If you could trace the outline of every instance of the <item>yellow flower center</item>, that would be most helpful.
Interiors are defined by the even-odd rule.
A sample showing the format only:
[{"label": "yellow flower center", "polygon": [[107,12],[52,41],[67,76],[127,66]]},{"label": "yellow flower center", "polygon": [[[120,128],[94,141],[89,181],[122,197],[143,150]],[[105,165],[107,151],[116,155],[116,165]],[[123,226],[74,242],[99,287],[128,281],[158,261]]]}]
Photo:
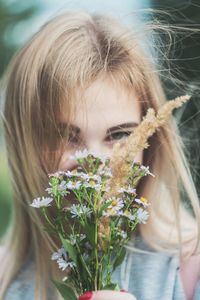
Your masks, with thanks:
[{"label": "yellow flower center", "polygon": [[117,201],[115,200],[113,200],[111,204],[113,205],[111,206],[116,206],[117,205]]},{"label": "yellow flower center", "polygon": [[94,180],[90,180],[89,183],[92,187],[93,186],[96,184]]},{"label": "yellow flower center", "polygon": [[114,214],[116,212],[111,208],[107,208],[107,212],[110,214]]},{"label": "yellow flower center", "polygon": [[145,197],[141,197],[140,199],[143,203],[147,203],[148,202],[146,198]]}]

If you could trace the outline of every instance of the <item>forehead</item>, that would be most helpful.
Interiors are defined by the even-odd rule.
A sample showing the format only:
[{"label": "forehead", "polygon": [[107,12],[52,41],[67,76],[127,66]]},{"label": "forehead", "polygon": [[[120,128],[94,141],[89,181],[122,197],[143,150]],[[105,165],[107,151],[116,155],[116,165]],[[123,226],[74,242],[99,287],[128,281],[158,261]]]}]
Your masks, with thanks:
[{"label": "forehead", "polygon": [[[113,82],[107,78],[103,79],[100,78],[94,81],[81,95],[76,102],[73,117],[73,124],[77,126],[82,129],[89,127],[100,127],[98,128],[111,127],[117,125],[120,123],[131,122],[140,122],[141,116],[141,110],[139,101],[138,97],[134,91]],[[62,111],[61,122],[67,122],[66,117],[66,113],[67,107],[64,106]]]}]

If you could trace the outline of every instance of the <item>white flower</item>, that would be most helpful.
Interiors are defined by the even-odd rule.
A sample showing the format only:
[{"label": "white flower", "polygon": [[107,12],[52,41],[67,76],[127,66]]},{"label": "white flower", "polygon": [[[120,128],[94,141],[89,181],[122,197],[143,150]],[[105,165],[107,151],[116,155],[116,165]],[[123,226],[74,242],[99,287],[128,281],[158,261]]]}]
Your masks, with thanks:
[{"label": "white flower", "polygon": [[135,220],[135,215],[132,214],[127,210],[123,212],[123,216],[128,218],[128,219],[132,221]]},{"label": "white flower", "polygon": [[140,224],[141,223],[146,224],[147,218],[148,220],[149,215],[147,211],[141,208],[139,208],[137,212],[137,218]]},{"label": "white flower", "polygon": [[123,230],[121,230],[116,233],[119,235],[124,239],[128,238],[127,237],[127,233]]},{"label": "white flower", "polygon": [[70,241],[72,245],[75,245],[77,241],[78,236],[80,238],[80,242],[81,241],[86,238],[86,235],[84,234],[80,234],[80,237],[78,233],[77,235],[70,234]]},{"label": "white flower", "polygon": [[69,189],[73,190],[74,189],[79,189],[81,185],[81,182],[79,181],[76,182],[70,181],[66,184],[66,188]]},{"label": "white flower", "polygon": [[72,213],[72,218],[78,217],[82,214],[84,214],[84,215],[89,217],[91,213],[91,212],[90,208],[87,207],[83,205],[83,206],[73,204],[70,209],[71,215]]},{"label": "white flower", "polygon": [[51,257],[52,260],[58,260],[59,258],[63,258],[63,256],[66,261],[67,259],[67,253],[65,249],[64,248],[63,246],[62,248],[58,249],[58,251],[53,253]]},{"label": "white flower", "polygon": [[121,211],[114,210],[112,207],[111,209],[107,209],[107,210],[102,212],[102,216],[108,217],[113,216],[114,217],[115,216],[119,216],[123,214],[123,212]]},{"label": "white flower", "polygon": [[92,154],[86,149],[82,150],[78,150],[74,153],[76,154],[70,156],[70,159],[75,160],[73,159],[77,160],[80,159],[85,158],[90,154]]},{"label": "white flower", "polygon": [[[67,194],[66,187],[67,189],[67,184],[64,180],[58,185],[57,189],[58,187],[58,192],[61,196],[65,196]],[[50,187],[45,190],[49,193],[47,194],[53,195],[53,191],[52,187]],[[51,185],[53,184],[49,183],[50,186],[53,186]]]},{"label": "white flower", "polygon": [[86,235],[84,234],[80,234],[80,239],[81,241],[86,238]]},{"label": "white flower", "polygon": [[92,180],[94,180],[98,182],[99,184],[101,181],[101,177],[95,174],[91,174],[89,173],[87,174],[82,172],[81,174],[80,172],[80,177],[83,179],[87,181]]},{"label": "white flower", "polygon": [[69,235],[71,236],[69,236],[71,244],[74,245],[76,244],[76,236],[71,234]]},{"label": "white flower", "polygon": [[149,166],[145,167],[147,166],[141,165],[140,168],[142,170],[145,172],[145,177],[146,175],[150,175],[154,177],[155,177],[155,175],[149,171]]},{"label": "white flower", "polygon": [[51,206],[51,204],[50,204],[53,200],[53,198],[47,197],[41,197],[43,198],[37,197],[39,198],[34,199],[32,203],[32,204],[29,205],[36,208],[45,207]]},{"label": "white flower", "polygon": [[70,177],[74,176],[73,175],[73,173],[72,172],[68,170],[68,171],[65,172],[65,176]]},{"label": "white flower", "polygon": [[90,151],[86,150],[88,149],[84,149],[82,150],[77,150],[74,155],[72,155],[71,154],[70,159],[75,160],[73,159],[77,160],[85,158],[89,156],[90,155],[91,155],[96,158],[99,158],[103,163],[110,157],[108,157],[104,155],[100,154]]},{"label": "white flower", "polygon": [[111,168],[107,167],[106,167],[102,170],[101,170],[99,174],[102,176],[112,177],[112,172]]},{"label": "white flower", "polygon": [[75,266],[76,266],[74,262],[69,262],[71,261],[68,262],[63,259],[64,258],[59,258],[57,261],[59,268],[62,269],[63,272],[66,268],[71,268]]},{"label": "white flower", "polygon": [[133,200],[139,204],[142,204],[145,208],[149,206],[150,205],[145,197],[141,197],[140,199],[138,198],[136,198]]},{"label": "white flower", "polygon": [[127,193],[132,194],[136,192],[136,189],[129,186],[127,187],[129,188],[123,188],[123,187],[118,189],[117,192],[122,193],[126,192]]},{"label": "white flower", "polygon": [[82,185],[87,188],[91,188],[97,190],[95,191],[100,191],[101,189],[101,184],[94,182],[96,181],[91,180],[87,182],[84,182]]},{"label": "white flower", "polygon": [[58,177],[65,174],[65,172],[63,171],[56,171],[58,172],[48,174],[49,177]]},{"label": "white flower", "polygon": [[59,194],[63,196],[67,194],[66,187],[67,189],[67,184],[64,180],[62,181],[61,182],[58,186],[58,190]]},{"label": "white flower", "polygon": [[70,177],[78,177],[84,172],[79,172],[81,173],[77,172],[76,168],[75,170],[71,171],[69,171],[69,170],[65,172],[65,176]]},{"label": "white flower", "polygon": [[111,203],[108,207],[107,209],[112,209],[116,211],[117,211],[121,210],[124,206],[124,203],[122,199],[118,198],[117,198],[113,196],[114,197],[109,198],[106,202],[110,202],[111,200]]}]

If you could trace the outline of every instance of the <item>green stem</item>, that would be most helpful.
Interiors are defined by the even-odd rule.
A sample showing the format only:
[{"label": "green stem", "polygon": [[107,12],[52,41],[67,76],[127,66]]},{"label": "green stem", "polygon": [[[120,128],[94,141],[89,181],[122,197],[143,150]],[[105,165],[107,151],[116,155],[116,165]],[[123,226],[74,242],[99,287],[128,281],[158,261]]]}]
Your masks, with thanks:
[{"label": "green stem", "polygon": [[53,229],[55,229],[55,227],[51,220],[50,219],[46,211],[46,208],[44,207],[42,207],[42,211],[44,215],[46,220]]}]

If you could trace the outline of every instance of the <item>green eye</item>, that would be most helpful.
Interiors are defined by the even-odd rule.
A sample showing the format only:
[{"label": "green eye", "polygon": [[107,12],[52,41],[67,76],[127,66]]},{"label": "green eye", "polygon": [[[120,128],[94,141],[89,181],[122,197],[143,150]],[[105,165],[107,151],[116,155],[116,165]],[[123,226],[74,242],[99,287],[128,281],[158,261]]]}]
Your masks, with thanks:
[{"label": "green eye", "polygon": [[116,132],[109,135],[106,139],[106,141],[120,140],[128,137],[131,133],[131,131],[122,131],[120,132]]}]

